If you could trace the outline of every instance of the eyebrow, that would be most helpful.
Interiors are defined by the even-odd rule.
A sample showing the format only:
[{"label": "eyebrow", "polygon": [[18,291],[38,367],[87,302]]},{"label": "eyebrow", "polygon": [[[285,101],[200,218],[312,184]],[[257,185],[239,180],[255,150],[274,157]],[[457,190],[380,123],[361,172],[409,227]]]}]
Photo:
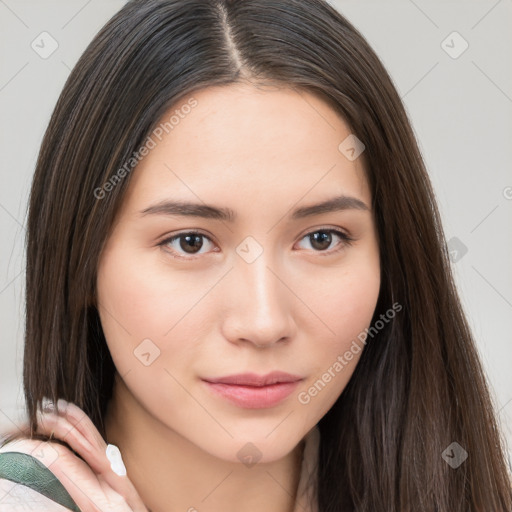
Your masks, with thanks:
[{"label": "eyebrow", "polygon": [[[237,216],[233,209],[192,202],[165,200],[150,206],[140,211],[141,216],[150,215],[186,216],[197,217],[232,222],[236,220]],[[295,220],[330,212],[349,210],[354,210],[370,211],[370,209],[364,202],[357,198],[350,196],[341,195],[327,200],[317,204],[301,207],[294,210],[291,215],[291,219]]]}]

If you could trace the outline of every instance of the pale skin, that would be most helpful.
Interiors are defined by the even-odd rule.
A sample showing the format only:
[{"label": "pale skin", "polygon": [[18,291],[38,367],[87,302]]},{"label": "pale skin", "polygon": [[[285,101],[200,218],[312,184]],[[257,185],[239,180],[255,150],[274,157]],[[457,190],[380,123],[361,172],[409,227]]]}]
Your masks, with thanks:
[{"label": "pale skin", "polygon": [[[242,84],[206,89],[193,93],[198,105],[144,157],[133,173],[123,203],[100,258],[97,281],[97,305],[107,343],[117,369],[113,398],[106,413],[107,441],[120,447],[128,476],[103,474],[100,495],[106,487],[126,500],[127,510],[182,511],[292,512],[294,506],[305,437],[331,407],[347,384],[360,357],[360,352],[305,405],[297,396],[308,391],[371,322],[380,287],[380,266],[377,233],[371,209],[371,196],[360,157],[351,161],[337,147],[351,132],[341,117],[317,95],[284,88],[260,88]],[[277,369],[304,377],[295,393],[274,407],[246,410],[212,394],[201,379],[251,371],[260,375]],[[233,221],[161,213],[141,214],[148,207],[169,200],[191,202],[231,209],[237,216]],[[348,208],[293,219],[293,211],[343,195],[355,198],[367,208]],[[243,465],[236,453],[250,441],[262,452],[260,461],[250,468]],[[134,354],[144,339],[151,354],[160,354],[147,366]],[[101,461],[106,446],[96,431],[92,453]],[[199,232],[196,249],[182,237],[164,243],[169,237]],[[240,246],[257,257],[250,263],[241,256]],[[354,240],[349,244],[334,231],[348,235]],[[310,234],[324,233],[317,243]]]}]

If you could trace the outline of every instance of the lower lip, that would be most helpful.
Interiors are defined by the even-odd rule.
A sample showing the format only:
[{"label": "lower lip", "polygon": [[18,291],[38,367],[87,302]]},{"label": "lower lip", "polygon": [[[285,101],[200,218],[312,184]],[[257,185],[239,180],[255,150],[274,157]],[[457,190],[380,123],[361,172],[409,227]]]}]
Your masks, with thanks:
[{"label": "lower lip", "polygon": [[277,405],[290,395],[296,388],[300,381],[281,383],[259,387],[227,384],[204,381],[213,392],[225,398],[238,406],[243,408],[254,409],[269,408]]}]

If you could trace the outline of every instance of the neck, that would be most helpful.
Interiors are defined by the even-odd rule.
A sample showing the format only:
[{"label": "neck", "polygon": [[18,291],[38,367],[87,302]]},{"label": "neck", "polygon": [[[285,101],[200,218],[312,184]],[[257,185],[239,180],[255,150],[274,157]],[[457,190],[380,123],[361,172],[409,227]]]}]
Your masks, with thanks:
[{"label": "neck", "polygon": [[204,451],[160,421],[142,406],[116,374],[113,396],[108,406],[105,423],[107,441],[119,447],[127,470],[127,474],[146,506],[152,512],[193,511],[210,512],[236,508],[237,512],[254,512],[264,510],[268,512],[293,512],[300,475],[304,444],[304,440],[290,453],[282,459],[267,463],[261,463],[248,467],[243,464],[220,459]]}]

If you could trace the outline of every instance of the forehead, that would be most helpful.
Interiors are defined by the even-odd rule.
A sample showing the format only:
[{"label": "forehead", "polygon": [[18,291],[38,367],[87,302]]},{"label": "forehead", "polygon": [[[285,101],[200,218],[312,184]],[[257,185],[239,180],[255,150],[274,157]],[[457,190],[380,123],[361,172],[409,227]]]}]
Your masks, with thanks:
[{"label": "forehead", "polygon": [[320,97],[312,93],[288,88],[267,87],[259,88],[249,85],[236,84],[222,87],[210,87],[197,91],[174,105],[161,119],[159,137],[152,135],[155,145],[139,163],[134,171],[125,200],[139,205],[145,202],[180,197],[208,202],[230,201],[234,208],[248,206],[257,198],[271,202],[299,201],[300,197],[307,195],[307,199],[324,198],[338,193],[356,196],[371,203],[361,158],[351,161],[339,150],[340,143],[350,135],[350,129],[339,114]]}]

